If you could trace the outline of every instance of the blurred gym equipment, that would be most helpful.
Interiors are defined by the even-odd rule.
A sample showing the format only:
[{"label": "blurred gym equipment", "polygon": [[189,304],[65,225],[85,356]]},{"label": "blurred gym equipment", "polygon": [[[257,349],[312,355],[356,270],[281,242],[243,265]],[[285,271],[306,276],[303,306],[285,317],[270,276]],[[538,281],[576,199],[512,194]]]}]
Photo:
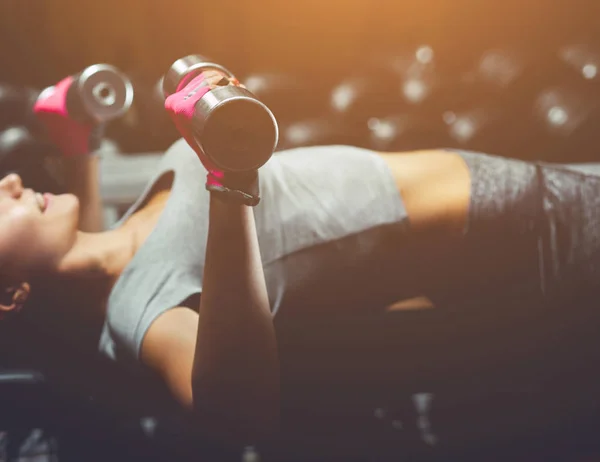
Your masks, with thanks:
[{"label": "blurred gym equipment", "polygon": [[18,173],[22,178],[24,183],[36,190],[55,193],[63,192],[60,178],[55,175],[46,166],[44,159],[49,156],[56,155],[57,149],[54,145],[45,141],[23,126],[13,126],[0,131],[0,170],[4,176],[9,173]]},{"label": "blurred gym equipment", "polygon": [[478,106],[461,108],[460,110],[450,110],[444,111],[441,117],[446,127],[450,141],[447,145],[451,147],[514,157],[520,154],[523,158],[528,154],[520,150],[523,144],[522,138],[527,136],[513,114],[499,106],[483,105]]},{"label": "blurred gym equipment", "polygon": [[272,110],[280,125],[284,125],[308,118],[321,116],[327,109],[327,99],[326,87],[323,81],[314,82],[304,76],[294,75],[278,72],[252,73],[242,79],[242,83],[261,101]]},{"label": "blurred gym equipment", "polygon": [[10,125],[13,126],[18,125],[26,127],[30,130],[35,130],[39,128],[37,120],[32,110],[33,106],[38,95],[37,91],[27,87],[11,85],[0,82],[0,131]]},{"label": "blurred gym equipment", "polygon": [[330,98],[331,112],[343,122],[346,130],[353,133],[361,145],[384,151],[436,148],[443,147],[450,141],[439,115],[443,108],[447,107],[459,96],[454,90],[454,79],[445,73],[436,62],[434,49],[428,45],[422,45],[409,52],[392,55],[378,55],[361,64],[360,68],[333,88]]},{"label": "blurred gym equipment", "polygon": [[164,96],[162,86],[162,77],[150,76],[134,71],[126,73],[131,82],[135,93],[135,97],[130,108],[122,117],[115,120],[106,127],[105,136],[116,141],[120,152],[135,155],[142,152],[159,151],[164,151],[180,137],[170,118],[164,109]]},{"label": "blurred gym equipment", "polygon": [[529,124],[529,129],[532,139],[543,140],[539,156],[541,160],[553,162],[587,162],[598,161],[597,145],[598,141],[598,127],[600,123],[600,100],[589,90],[571,85],[563,85],[543,89],[537,95],[533,108],[533,116]]},{"label": "blurred gym equipment", "polygon": [[524,54],[509,48],[496,48],[487,50],[480,55],[470,69],[463,73],[460,78],[467,104],[492,102],[497,105],[510,106],[519,102],[525,95],[526,91],[525,87],[527,78],[526,72],[528,69]]},{"label": "blurred gym equipment", "polygon": [[342,121],[333,117],[322,117],[311,119],[298,121],[290,124],[282,128],[282,133],[278,148],[279,151],[283,150],[306,146],[329,145],[337,145],[335,144],[360,146],[363,141],[361,134],[348,129],[348,126]]},{"label": "blurred gym equipment", "polygon": [[451,146],[466,149],[531,160],[537,159],[544,148],[543,137],[536,136],[530,125],[532,110],[537,91],[554,80],[554,75],[549,71],[553,62],[548,53],[529,53],[511,48],[498,47],[489,49],[480,54],[471,66],[460,74],[454,90],[464,96],[445,107],[440,115],[451,138]]},{"label": "blurred gym equipment", "polygon": [[360,122],[369,117],[392,113],[396,111],[402,112],[408,109],[419,109],[422,113],[443,102],[439,99],[445,96],[441,94],[443,78],[436,66],[434,50],[429,45],[423,45],[410,52],[393,55],[376,56],[367,60],[331,90],[330,103],[333,112],[355,122]]},{"label": "blurred gym equipment", "polygon": [[600,91],[600,52],[592,47],[592,45],[584,43],[565,45],[559,49],[557,54],[561,62],[567,66],[581,78],[580,84],[590,83],[588,85],[594,87],[596,91]]},{"label": "blurred gym equipment", "polygon": [[452,146],[451,138],[445,132],[440,119],[426,118],[417,114],[396,112],[395,114],[385,117],[372,117],[367,122],[367,127],[369,131],[369,148],[380,151],[395,152],[446,147]]}]

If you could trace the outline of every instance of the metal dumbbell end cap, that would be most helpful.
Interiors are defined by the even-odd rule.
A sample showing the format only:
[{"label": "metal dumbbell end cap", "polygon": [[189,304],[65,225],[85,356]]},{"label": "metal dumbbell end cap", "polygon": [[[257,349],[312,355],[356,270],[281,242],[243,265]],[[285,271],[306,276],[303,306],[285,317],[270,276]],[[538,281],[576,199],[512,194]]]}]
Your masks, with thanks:
[{"label": "metal dumbbell end cap", "polygon": [[169,96],[177,91],[182,81],[186,76],[197,75],[204,70],[218,70],[230,77],[234,77],[232,73],[224,67],[218,64],[213,63],[205,57],[200,55],[189,55],[174,62],[167,72],[164,76],[162,85],[165,98]]},{"label": "metal dumbbell end cap", "polygon": [[134,92],[132,84],[128,77],[122,73],[116,68],[110,65],[104,64],[97,64],[88,67],[82,71],[75,84],[80,97],[85,113],[98,123],[103,123],[123,115],[132,105]]},{"label": "metal dumbbell end cap", "polygon": [[197,141],[204,153],[214,161],[217,166],[227,171],[246,171],[259,168],[267,162],[277,146],[279,134],[277,121],[268,107],[255,98],[253,94],[244,88],[229,85],[214,89],[203,96],[196,105],[196,116],[192,122],[192,128]]}]

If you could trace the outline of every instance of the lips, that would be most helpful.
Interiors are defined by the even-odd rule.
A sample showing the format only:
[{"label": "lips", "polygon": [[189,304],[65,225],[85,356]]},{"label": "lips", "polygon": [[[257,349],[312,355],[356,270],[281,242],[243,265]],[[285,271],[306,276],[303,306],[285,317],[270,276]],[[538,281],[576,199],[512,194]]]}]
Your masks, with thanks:
[{"label": "lips", "polygon": [[36,201],[39,207],[41,212],[44,213],[47,209],[51,202],[53,195],[48,193],[40,194],[42,193],[35,193],[35,195]]},{"label": "lips", "polygon": [[42,194],[38,193],[35,193],[35,197],[38,205],[40,209],[40,211],[44,211],[46,207],[46,202],[45,198]]},{"label": "lips", "polygon": [[44,211],[46,211],[50,205],[52,201],[54,196],[52,194],[48,193],[44,193],[43,197],[44,201]]}]

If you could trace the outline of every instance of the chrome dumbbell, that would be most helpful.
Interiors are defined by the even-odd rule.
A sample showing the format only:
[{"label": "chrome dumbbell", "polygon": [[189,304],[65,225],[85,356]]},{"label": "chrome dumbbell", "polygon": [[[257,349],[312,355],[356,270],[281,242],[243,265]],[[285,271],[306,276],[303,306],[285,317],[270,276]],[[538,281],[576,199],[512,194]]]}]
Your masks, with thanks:
[{"label": "chrome dumbbell", "polygon": [[[192,141],[215,165],[225,171],[240,172],[257,169],[268,161],[276,148],[279,134],[277,122],[271,110],[238,82],[231,72],[222,66],[214,63],[199,55],[191,55],[176,61],[164,75],[162,87],[165,98],[177,99],[177,103],[185,106],[186,102],[191,102],[194,107],[185,109],[194,112],[186,119],[178,120],[190,134],[188,142]],[[193,96],[197,93],[203,95],[196,100]]]}]

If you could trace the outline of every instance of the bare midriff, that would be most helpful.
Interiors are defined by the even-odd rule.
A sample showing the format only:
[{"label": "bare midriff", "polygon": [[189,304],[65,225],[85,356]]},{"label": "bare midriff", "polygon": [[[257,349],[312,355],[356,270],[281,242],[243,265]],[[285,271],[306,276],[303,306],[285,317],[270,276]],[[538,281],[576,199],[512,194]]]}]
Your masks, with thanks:
[{"label": "bare midriff", "polygon": [[407,212],[411,228],[415,231],[439,231],[446,234],[462,233],[467,221],[470,198],[470,174],[467,166],[461,157],[457,154],[443,151],[432,150],[401,153],[380,153],[381,157],[387,164],[391,171]]}]

